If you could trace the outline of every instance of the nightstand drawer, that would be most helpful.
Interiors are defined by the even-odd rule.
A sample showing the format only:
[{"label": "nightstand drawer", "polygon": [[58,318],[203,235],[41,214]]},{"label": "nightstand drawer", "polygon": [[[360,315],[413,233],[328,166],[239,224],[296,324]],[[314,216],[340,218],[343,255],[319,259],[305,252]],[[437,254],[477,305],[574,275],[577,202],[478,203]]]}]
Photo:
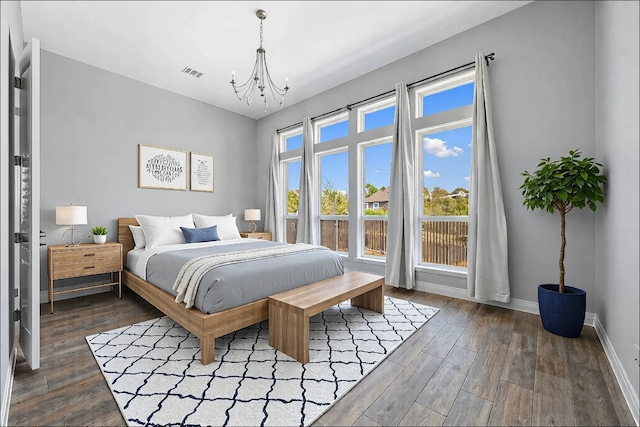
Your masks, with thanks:
[{"label": "nightstand drawer", "polygon": [[55,280],[67,278],[84,276],[98,274],[107,273],[121,270],[121,264],[119,259],[115,258],[110,259],[89,259],[74,263],[62,263],[54,265],[52,279]]},{"label": "nightstand drawer", "polygon": [[99,260],[109,259],[110,260],[118,260],[121,256],[121,249],[118,247],[98,247],[98,245],[92,245],[92,247],[75,247],[68,249],[58,250],[53,253],[52,263],[57,266],[57,265],[65,263],[92,262]]},{"label": "nightstand drawer", "polygon": [[242,238],[262,239],[263,240],[271,240],[272,236],[270,232],[241,232],[240,234]]}]

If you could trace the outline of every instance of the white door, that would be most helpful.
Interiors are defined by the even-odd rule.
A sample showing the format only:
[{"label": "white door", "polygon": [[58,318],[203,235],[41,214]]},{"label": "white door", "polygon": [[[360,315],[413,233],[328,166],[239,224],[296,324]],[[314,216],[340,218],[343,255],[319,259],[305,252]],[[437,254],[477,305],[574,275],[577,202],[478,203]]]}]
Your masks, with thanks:
[{"label": "white door", "polygon": [[0,172],[0,395],[1,401],[0,424],[7,425],[12,379],[13,365],[15,361],[14,340],[14,323],[13,319],[14,305],[14,281],[10,270],[13,263],[9,253],[13,247],[13,226],[10,220],[12,209],[12,198],[13,190],[10,184],[14,173],[13,163],[9,154],[13,145],[14,137],[13,108],[14,104],[13,87],[15,62],[10,44],[9,25],[5,22],[0,20]]},{"label": "white door", "polygon": [[20,124],[19,153],[21,160],[19,168],[18,194],[20,243],[19,255],[20,259],[20,308],[21,312],[19,342],[24,355],[32,370],[38,369],[40,365],[40,168],[40,41],[32,38],[23,51],[19,64],[19,72],[21,81],[20,94],[20,109],[19,120]]}]

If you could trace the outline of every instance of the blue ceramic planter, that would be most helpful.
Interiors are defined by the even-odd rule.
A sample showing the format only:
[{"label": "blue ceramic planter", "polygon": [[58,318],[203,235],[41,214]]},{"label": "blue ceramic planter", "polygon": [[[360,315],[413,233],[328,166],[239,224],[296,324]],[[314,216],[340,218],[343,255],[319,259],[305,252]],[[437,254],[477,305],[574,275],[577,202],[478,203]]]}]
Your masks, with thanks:
[{"label": "blue ceramic planter", "polygon": [[541,284],[538,288],[538,298],[540,314],[543,325],[546,330],[557,335],[570,338],[574,338],[579,337],[584,323],[586,308],[586,292],[578,288],[565,285],[565,293],[558,293],[559,284]]}]

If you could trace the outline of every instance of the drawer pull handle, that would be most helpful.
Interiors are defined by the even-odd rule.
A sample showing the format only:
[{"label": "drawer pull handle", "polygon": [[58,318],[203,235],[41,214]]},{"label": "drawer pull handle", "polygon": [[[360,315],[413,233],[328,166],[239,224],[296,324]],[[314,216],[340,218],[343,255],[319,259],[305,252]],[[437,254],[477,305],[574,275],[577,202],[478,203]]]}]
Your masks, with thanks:
[{"label": "drawer pull handle", "polygon": [[84,269],[93,269],[96,267],[94,266],[85,266]]},{"label": "drawer pull handle", "polygon": [[263,239],[263,236],[257,236],[258,239]]},{"label": "drawer pull handle", "polygon": [[88,253],[83,255],[86,257],[95,256],[95,253]]}]

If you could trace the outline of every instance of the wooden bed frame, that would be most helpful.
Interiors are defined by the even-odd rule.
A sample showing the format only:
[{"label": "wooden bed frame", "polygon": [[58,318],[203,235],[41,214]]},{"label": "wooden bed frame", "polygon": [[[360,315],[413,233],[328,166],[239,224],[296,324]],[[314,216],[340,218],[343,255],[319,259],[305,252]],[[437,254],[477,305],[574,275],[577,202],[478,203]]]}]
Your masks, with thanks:
[{"label": "wooden bed frame", "polygon": [[[268,318],[268,298],[213,314],[206,314],[195,308],[186,309],[184,303],[175,303],[175,297],[128,271],[125,266],[122,275],[122,282],[139,295],[200,339],[201,351],[201,363],[205,365],[214,361],[214,342],[216,338],[252,325]],[[127,254],[134,246],[133,236],[128,225],[140,225],[135,218],[118,218],[118,242],[123,245],[123,266],[125,264]]]}]

